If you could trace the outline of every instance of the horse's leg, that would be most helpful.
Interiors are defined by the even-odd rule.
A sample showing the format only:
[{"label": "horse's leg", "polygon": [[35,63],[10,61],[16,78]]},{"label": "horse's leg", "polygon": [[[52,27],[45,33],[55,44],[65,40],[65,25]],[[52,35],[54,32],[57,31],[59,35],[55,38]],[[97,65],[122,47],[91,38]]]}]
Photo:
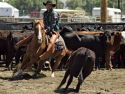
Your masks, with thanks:
[{"label": "horse's leg", "polygon": [[[25,59],[28,60],[27,63],[23,62],[23,63],[20,70],[16,76],[13,78],[15,79],[19,78],[24,70],[29,66],[31,66],[31,65],[39,60],[39,57],[35,57],[35,58],[30,59],[30,62],[29,59]],[[29,62],[28,63],[28,61],[29,61]]]},{"label": "horse's leg", "polygon": [[[16,77],[18,77],[21,76],[22,73],[23,72],[23,69],[21,68],[27,64],[29,60],[29,57],[27,56],[27,54],[25,54],[22,62],[21,67],[18,67],[14,70],[13,75],[14,75],[14,73],[16,73],[19,70],[19,72],[17,74]],[[20,69],[20,70],[19,70]]]},{"label": "horse's leg", "polygon": [[69,76],[70,70],[68,69],[65,73],[64,77],[57,89],[61,89],[59,88],[64,84],[65,84],[67,77]]},{"label": "horse's leg", "polygon": [[42,55],[38,56],[40,57],[40,60],[44,60],[50,57],[54,51],[54,46],[51,42],[50,44],[49,42],[48,47],[46,51],[46,53],[45,51]]},{"label": "horse's leg", "polygon": [[51,77],[54,77],[54,73],[60,64],[61,61],[64,56],[65,55],[60,55],[55,58],[56,61],[54,67],[52,68],[52,72]]},{"label": "horse's leg", "polygon": [[30,61],[25,64],[22,65],[24,66],[21,66],[21,69],[24,70],[28,67],[30,66],[39,60],[39,57],[37,56],[35,57],[30,59]]},{"label": "horse's leg", "polygon": [[29,62],[29,57],[25,54],[22,64],[20,70],[15,77],[17,78],[20,77],[23,72],[26,68],[34,63],[39,60],[39,57],[35,57],[31,59],[30,60]]},{"label": "horse's leg", "polygon": [[22,63],[20,68],[21,70],[23,66],[24,66],[29,62],[30,58],[28,55],[29,54],[25,54],[23,57]]},{"label": "horse's leg", "polygon": [[34,72],[33,77],[36,77],[38,73],[40,73],[41,70],[43,65],[44,65],[45,60],[39,60],[37,69],[35,73]]}]

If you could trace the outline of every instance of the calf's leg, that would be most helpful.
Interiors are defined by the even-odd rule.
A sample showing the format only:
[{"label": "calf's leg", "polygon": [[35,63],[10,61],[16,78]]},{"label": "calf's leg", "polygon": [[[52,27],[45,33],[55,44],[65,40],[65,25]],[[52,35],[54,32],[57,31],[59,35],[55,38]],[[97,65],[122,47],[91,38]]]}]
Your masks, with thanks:
[{"label": "calf's leg", "polygon": [[84,65],[83,70],[82,68],[80,72],[83,72],[81,73],[80,74],[78,78],[78,84],[77,84],[75,92],[77,92],[78,93],[81,85],[87,76],[89,76],[93,70],[94,66],[94,61],[91,61],[93,62],[86,60],[89,62],[86,62],[85,67]]},{"label": "calf's leg", "polygon": [[105,55],[106,67],[106,69],[112,69],[111,63],[110,60],[110,53],[106,52]]},{"label": "calf's leg", "polygon": [[70,77],[66,86],[63,91],[64,92],[66,92],[67,89],[71,83],[73,79],[73,75],[71,74],[70,73]]},{"label": "calf's leg", "polygon": [[43,65],[44,65],[45,60],[41,60],[38,62],[38,66],[36,71],[33,75],[32,77],[36,77],[38,73],[40,73],[41,70]]},{"label": "calf's leg", "polygon": [[64,83],[65,85],[66,80],[70,73],[70,72],[69,68],[65,73],[64,77],[57,89],[61,89],[60,88]]}]

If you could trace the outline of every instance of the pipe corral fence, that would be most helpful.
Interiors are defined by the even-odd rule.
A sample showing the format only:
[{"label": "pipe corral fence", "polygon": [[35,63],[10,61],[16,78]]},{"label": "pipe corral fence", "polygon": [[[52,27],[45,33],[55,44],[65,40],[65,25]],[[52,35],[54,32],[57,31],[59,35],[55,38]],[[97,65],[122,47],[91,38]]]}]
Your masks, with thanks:
[{"label": "pipe corral fence", "polygon": [[[104,23],[100,22],[93,22],[89,23],[60,23],[60,27],[67,26],[65,25],[72,27],[73,29],[73,30],[77,31],[78,28],[82,28],[83,26],[86,27],[100,26],[105,30],[117,30],[115,29],[120,28],[122,31],[125,27],[125,22],[113,23],[109,23],[111,22],[106,23],[102,22]],[[32,21],[30,22],[0,22],[0,30],[22,30],[22,27],[26,25],[30,27],[30,28],[34,28],[34,22]]]}]

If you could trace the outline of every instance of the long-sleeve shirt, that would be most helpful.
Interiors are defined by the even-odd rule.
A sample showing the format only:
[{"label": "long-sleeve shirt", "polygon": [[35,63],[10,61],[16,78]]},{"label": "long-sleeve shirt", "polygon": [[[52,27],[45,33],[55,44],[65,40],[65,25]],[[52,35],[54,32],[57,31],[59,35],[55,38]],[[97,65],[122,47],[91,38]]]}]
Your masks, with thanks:
[{"label": "long-sleeve shirt", "polygon": [[46,28],[48,32],[50,32],[54,31],[59,30],[59,16],[57,12],[56,12],[52,9],[48,12],[49,11],[45,11],[43,15],[43,19],[45,27]]}]

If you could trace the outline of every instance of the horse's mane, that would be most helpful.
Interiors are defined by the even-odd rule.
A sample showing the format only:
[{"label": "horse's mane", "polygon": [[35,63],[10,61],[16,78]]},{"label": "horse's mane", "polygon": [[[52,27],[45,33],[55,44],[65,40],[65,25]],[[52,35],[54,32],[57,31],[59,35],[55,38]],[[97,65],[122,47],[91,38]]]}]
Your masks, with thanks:
[{"label": "horse's mane", "polygon": [[35,25],[40,24],[43,29],[44,27],[44,25],[43,20],[34,20]]}]

